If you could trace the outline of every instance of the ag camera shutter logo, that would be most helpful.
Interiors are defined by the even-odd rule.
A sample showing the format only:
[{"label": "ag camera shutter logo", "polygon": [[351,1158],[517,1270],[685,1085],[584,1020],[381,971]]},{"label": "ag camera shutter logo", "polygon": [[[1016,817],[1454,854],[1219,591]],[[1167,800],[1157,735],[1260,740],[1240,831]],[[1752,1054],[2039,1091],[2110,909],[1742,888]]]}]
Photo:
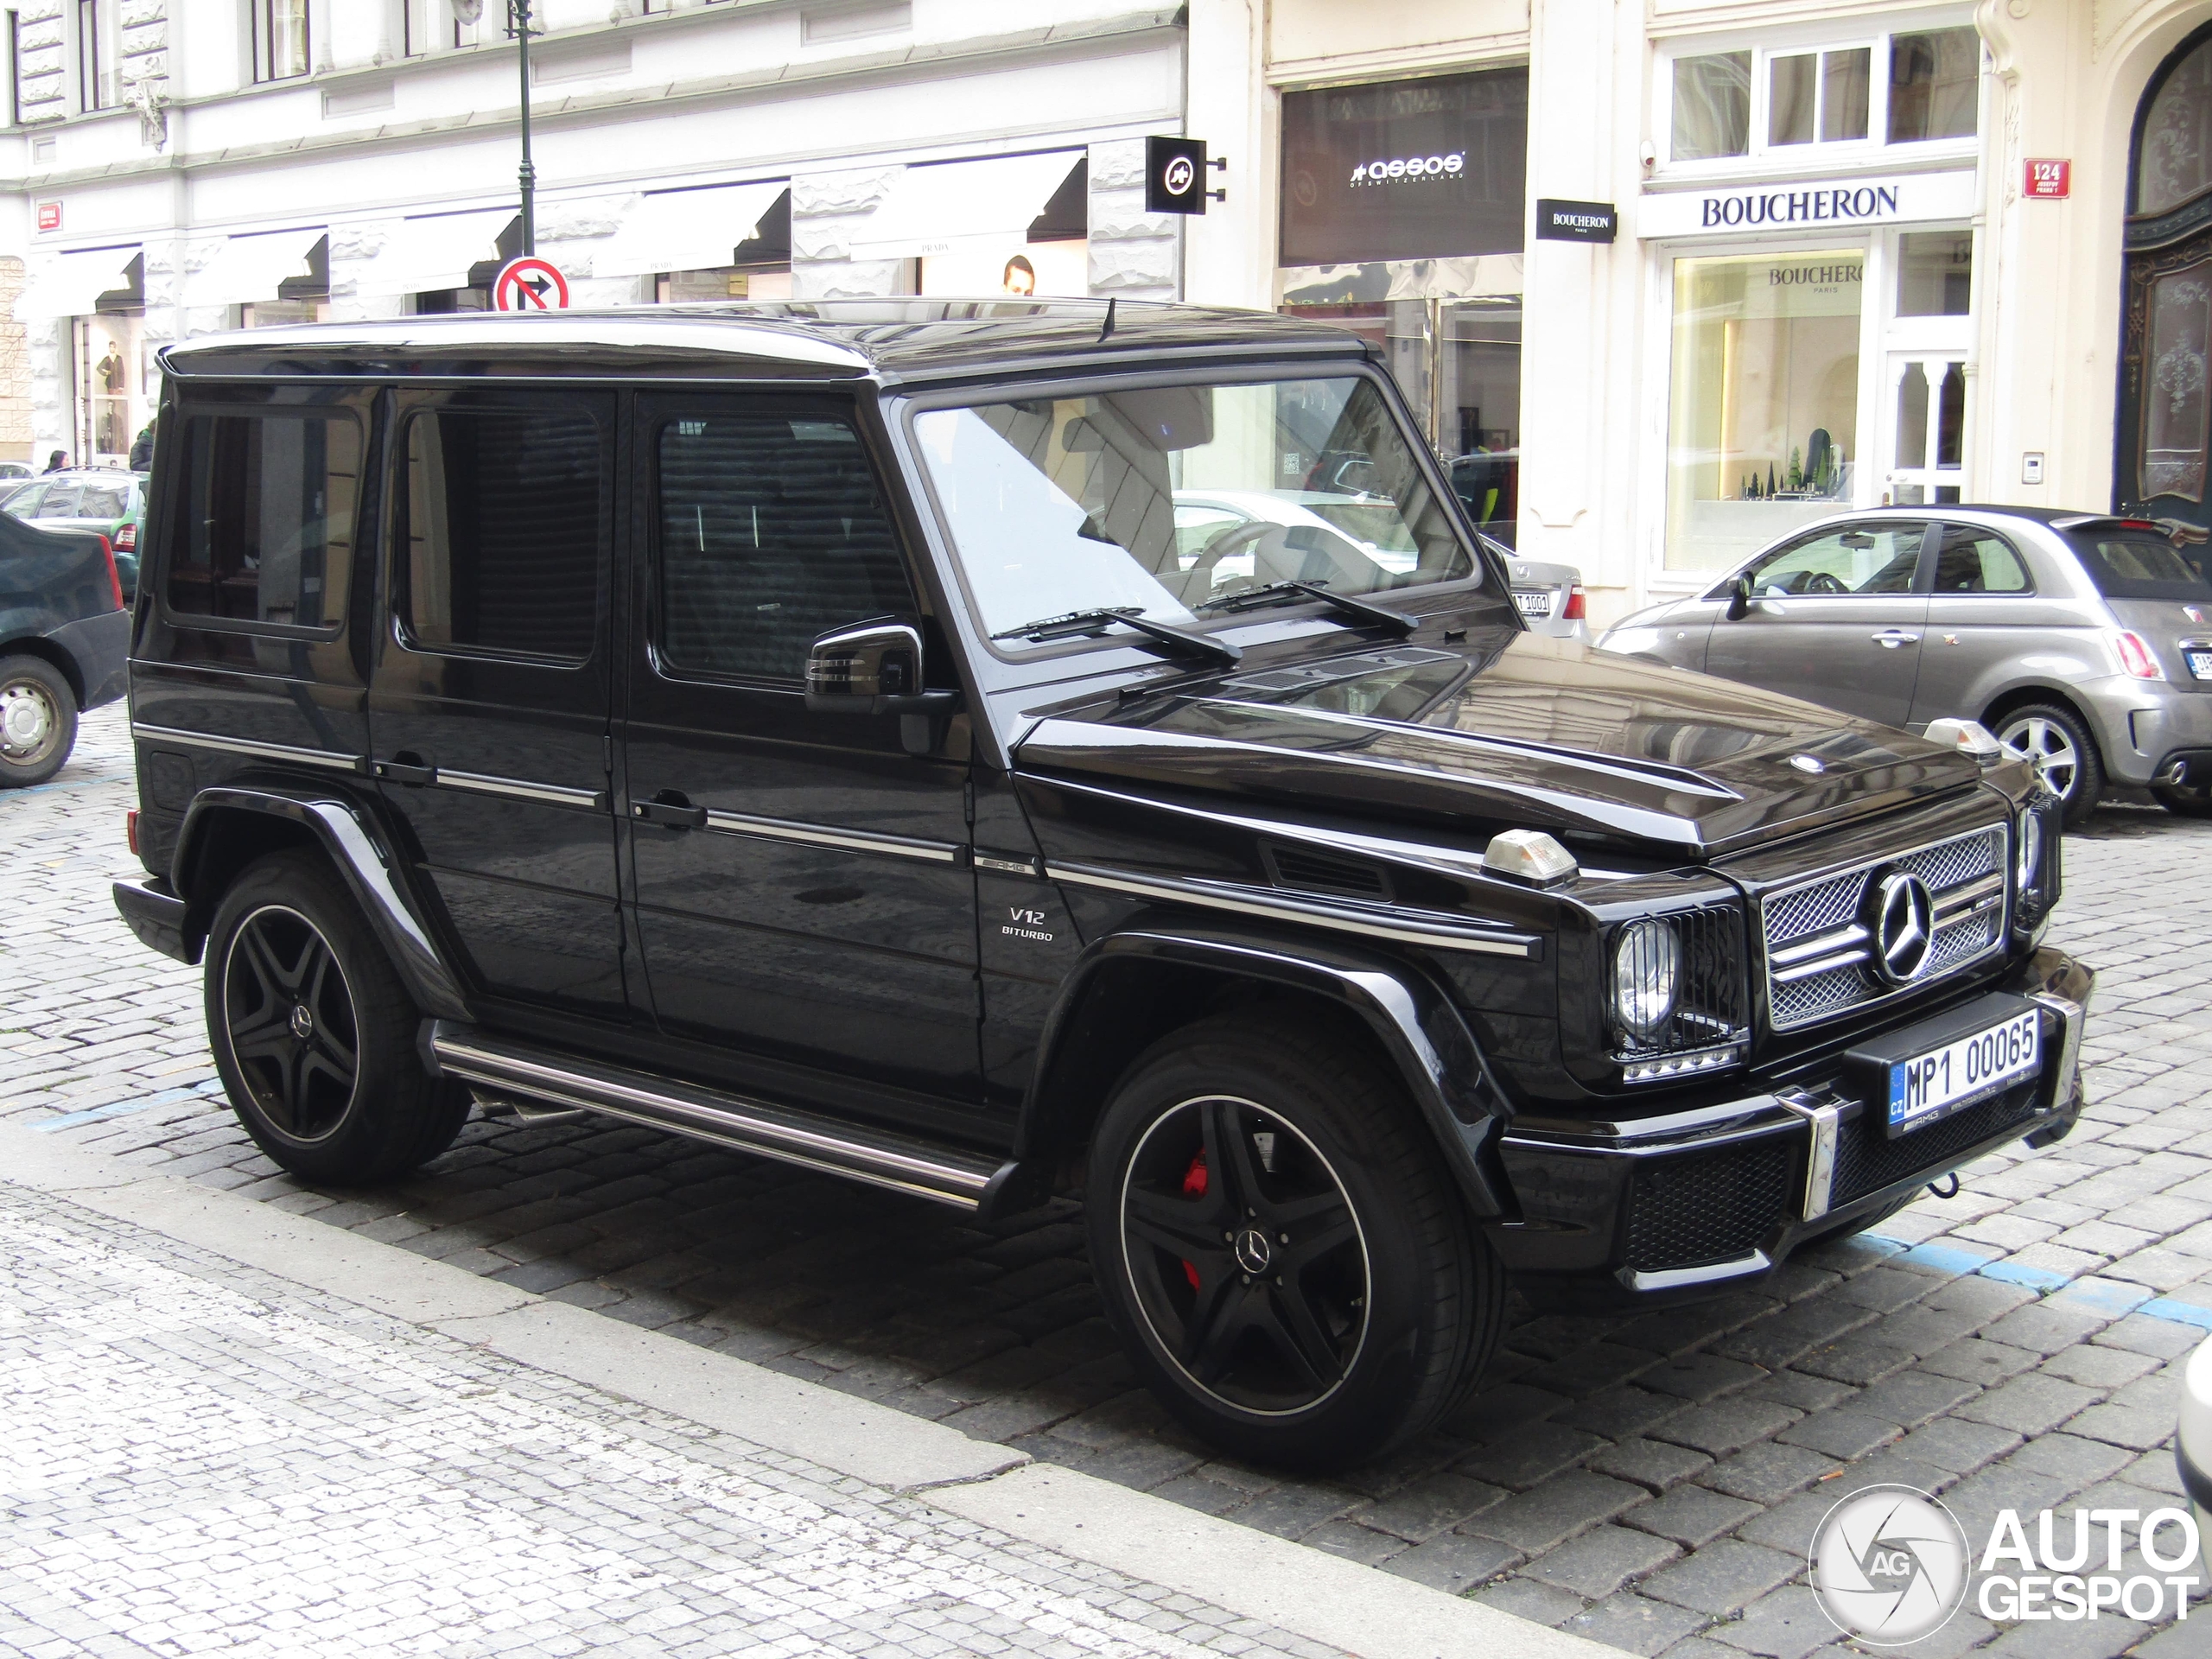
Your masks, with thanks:
[{"label": "ag camera shutter logo", "polygon": [[1348,182],[1354,188],[1430,179],[1456,177],[1463,173],[1465,162],[1464,151],[1446,154],[1374,161],[1355,166]]},{"label": "ag camera shutter logo", "polygon": [[1967,1593],[1971,1554],[1963,1529],[1950,1510],[1929,1495],[1905,1486],[1878,1484],[1838,1502],[1816,1529],[1809,1559],[1814,1587],[1823,1611],[1840,1630],[1873,1646],[1891,1647],[1913,1643],[1939,1630],[1961,1606]]}]

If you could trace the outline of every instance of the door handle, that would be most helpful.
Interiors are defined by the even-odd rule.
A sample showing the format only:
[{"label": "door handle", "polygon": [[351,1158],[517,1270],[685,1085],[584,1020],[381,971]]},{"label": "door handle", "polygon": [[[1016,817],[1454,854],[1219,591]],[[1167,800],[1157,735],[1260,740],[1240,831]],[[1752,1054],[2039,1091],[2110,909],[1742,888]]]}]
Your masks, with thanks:
[{"label": "door handle", "polygon": [[412,787],[433,785],[436,780],[436,768],[415,752],[402,750],[388,760],[377,760],[374,764],[375,775],[379,779]]},{"label": "door handle", "polygon": [[1918,642],[1920,636],[1916,633],[1892,628],[1870,635],[1871,639],[1888,650],[1895,650],[1904,645]]},{"label": "door handle", "polygon": [[705,826],[708,816],[706,809],[694,805],[679,791],[666,789],[650,800],[632,802],[632,817],[640,821],[677,830],[700,829]]}]

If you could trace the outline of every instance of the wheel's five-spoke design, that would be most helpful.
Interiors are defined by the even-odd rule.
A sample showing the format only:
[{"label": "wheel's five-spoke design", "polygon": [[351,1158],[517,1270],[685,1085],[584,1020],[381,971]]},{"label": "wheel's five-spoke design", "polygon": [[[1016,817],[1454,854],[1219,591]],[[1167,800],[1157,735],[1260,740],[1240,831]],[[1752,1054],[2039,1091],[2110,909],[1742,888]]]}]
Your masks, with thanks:
[{"label": "wheel's five-spoke design", "polygon": [[1352,1204],[1333,1168],[1311,1141],[1288,1124],[1251,1102],[1215,1096],[1181,1103],[1162,1114],[1146,1132],[1131,1160],[1120,1201],[1123,1258],[1138,1306],[1162,1350],[1198,1388],[1248,1412],[1280,1414],[1306,1409],[1335,1391],[1352,1366],[1365,1333],[1370,1300],[1370,1262]]},{"label": "wheel's five-spoke design", "polygon": [[2047,785],[2063,800],[2071,801],[2079,770],[2076,753],[2068,733],[2053,721],[2039,716],[2027,716],[2007,724],[1999,734],[2000,742],[2016,756],[2036,761]]},{"label": "wheel's five-spoke design", "polygon": [[295,1141],[312,1141],[337,1128],[353,1100],[358,1073],[358,1038],[351,991],[327,941],[308,918],[289,907],[266,905],[245,918],[233,936],[224,974],[224,1013],[230,1045],[257,1106],[276,1131]]}]

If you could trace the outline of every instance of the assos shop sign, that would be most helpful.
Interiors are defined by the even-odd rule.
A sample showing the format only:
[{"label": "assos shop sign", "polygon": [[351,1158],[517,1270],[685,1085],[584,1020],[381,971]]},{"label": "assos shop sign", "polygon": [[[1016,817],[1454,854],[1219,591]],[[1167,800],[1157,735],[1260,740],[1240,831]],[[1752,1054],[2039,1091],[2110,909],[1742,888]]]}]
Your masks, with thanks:
[{"label": "assos shop sign", "polygon": [[1354,166],[1348,183],[1354,188],[1459,177],[1466,163],[1464,151],[1446,154],[1376,160]]},{"label": "assos shop sign", "polygon": [[1974,206],[1974,173],[1961,171],[1844,181],[1796,181],[1645,194],[1637,205],[1637,235],[1646,239],[1859,226],[1969,217]]}]

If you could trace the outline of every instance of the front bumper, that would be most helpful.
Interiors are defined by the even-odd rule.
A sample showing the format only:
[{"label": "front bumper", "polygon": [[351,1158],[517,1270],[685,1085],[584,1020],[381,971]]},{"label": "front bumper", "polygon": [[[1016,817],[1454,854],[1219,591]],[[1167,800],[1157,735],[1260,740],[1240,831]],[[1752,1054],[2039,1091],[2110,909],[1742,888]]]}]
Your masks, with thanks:
[{"label": "front bumper", "polygon": [[1489,1236],[1526,1294],[1551,1305],[1617,1306],[1688,1300],[1752,1281],[1770,1272],[1802,1243],[1845,1230],[1994,1148],[2026,1137],[2044,1145],[2069,1131],[2082,1108],[2077,1057],[2094,975],[2058,950],[2041,949],[1986,994],[2017,1007],[2023,997],[2040,1007],[2045,1063],[2039,1076],[1957,1114],[1892,1141],[1839,1055],[1834,1077],[1657,1117],[1614,1123],[1516,1122],[1501,1139],[1500,1154],[1522,1212],[1519,1220],[1490,1224]]}]

